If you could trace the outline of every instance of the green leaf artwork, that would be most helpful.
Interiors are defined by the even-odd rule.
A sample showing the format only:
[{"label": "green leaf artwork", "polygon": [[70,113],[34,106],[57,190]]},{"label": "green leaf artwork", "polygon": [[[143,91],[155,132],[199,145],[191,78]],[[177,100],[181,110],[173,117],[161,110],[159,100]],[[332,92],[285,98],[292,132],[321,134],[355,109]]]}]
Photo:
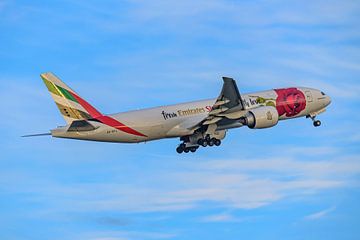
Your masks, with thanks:
[{"label": "green leaf artwork", "polygon": [[268,101],[266,104],[266,106],[271,106],[275,107],[275,103],[272,101]]},{"label": "green leaf artwork", "polygon": [[257,103],[262,104],[266,102],[266,99],[261,97],[259,97],[256,99]]}]

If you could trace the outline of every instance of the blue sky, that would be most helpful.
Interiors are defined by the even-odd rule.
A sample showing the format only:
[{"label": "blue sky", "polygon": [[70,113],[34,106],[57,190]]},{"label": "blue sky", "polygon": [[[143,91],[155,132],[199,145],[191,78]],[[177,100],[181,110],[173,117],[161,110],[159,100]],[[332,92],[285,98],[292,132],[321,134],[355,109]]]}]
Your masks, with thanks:
[{"label": "blue sky", "polygon": [[[237,1],[208,0],[190,1],[137,1],[22,1],[0,0],[0,102],[2,111],[0,129],[3,136],[0,141],[0,239],[80,239],[101,240],[144,239],[358,239],[360,234],[360,128],[359,85],[360,69],[360,3],[356,1]],[[195,154],[179,155],[174,151],[179,139],[150,142],[145,144],[115,144],[56,139],[48,137],[25,139],[18,137],[24,134],[43,132],[65,123],[38,75],[46,71],[53,71],[81,95],[105,113],[110,113],[212,97],[216,97],[221,89],[221,76],[230,76],[236,79],[241,93],[287,86],[307,86],[321,89],[331,96],[333,101],[327,112],[319,117],[324,125],[315,129],[308,119],[297,119],[280,123],[274,128],[261,130],[239,129],[231,130],[220,148],[202,149]]]}]

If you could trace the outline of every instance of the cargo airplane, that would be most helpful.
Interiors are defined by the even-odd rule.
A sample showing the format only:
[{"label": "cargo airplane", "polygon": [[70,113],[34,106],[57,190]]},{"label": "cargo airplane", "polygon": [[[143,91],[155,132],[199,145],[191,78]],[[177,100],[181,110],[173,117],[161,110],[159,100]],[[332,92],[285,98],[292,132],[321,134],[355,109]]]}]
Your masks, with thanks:
[{"label": "cargo airplane", "polygon": [[25,136],[51,135],[54,137],[107,142],[136,143],[166,138],[180,138],[181,143],[175,149],[179,153],[195,152],[201,146],[219,146],[225,137],[227,130],[244,126],[253,129],[269,128],[277,125],[278,121],[301,117],[311,118],[315,127],[321,126],[321,122],[315,119],[317,115],[324,112],[326,108],[331,102],[331,98],[321,91],[313,88],[293,87],[257,92],[241,95],[233,78],[223,77],[223,86],[218,98],[183,103],[113,114],[103,114],[90,104],[53,74],[49,72],[40,75],[65,120],[67,125],[51,130],[50,133],[30,135]]}]

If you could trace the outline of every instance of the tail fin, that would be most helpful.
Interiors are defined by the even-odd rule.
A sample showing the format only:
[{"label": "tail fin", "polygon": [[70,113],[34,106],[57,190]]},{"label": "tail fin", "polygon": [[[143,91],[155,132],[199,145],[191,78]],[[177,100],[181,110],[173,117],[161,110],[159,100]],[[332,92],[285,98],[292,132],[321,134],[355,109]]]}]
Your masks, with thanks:
[{"label": "tail fin", "polygon": [[65,120],[69,124],[76,120],[81,120],[95,118],[102,116],[102,114],[87,102],[83,99],[64,83],[52,73],[48,72],[49,73],[44,73],[40,75],[60,111]]}]

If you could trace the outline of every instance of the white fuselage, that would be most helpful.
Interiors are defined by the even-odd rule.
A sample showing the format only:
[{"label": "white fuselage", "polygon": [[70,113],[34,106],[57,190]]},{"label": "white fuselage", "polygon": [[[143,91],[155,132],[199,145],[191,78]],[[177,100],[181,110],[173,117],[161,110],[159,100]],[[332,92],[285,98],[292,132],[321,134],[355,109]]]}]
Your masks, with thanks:
[{"label": "white fuselage", "polygon": [[[192,134],[194,130],[189,130],[192,125],[206,118],[214,105],[216,99],[204,100],[184,103],[126,112],[108,115],[127,126],[143,134],[143,136],[128,133],[96,121],[90,123],[96,127],[94,131],[74,132],[66,132],[68,126],[55,129],[50,132],[55,137],[71,138],[96,141],[115,142],[131,143],[148,141],[165,138],[179,137]],[[330,98],[318,90],[310,88],[297,87],[306,97],[305,107],[301,112],[294,116],[279,115],[279,120],[314,115],[323,111],[330,102]],[[277,93],[273,90],[257,92],[242,95],[242,99],[246,110],[247,110],[267,105],[277,107]],[[233,126],[242,126],[241,123]],[[288,108],[285,105],[285,110]]]}]

